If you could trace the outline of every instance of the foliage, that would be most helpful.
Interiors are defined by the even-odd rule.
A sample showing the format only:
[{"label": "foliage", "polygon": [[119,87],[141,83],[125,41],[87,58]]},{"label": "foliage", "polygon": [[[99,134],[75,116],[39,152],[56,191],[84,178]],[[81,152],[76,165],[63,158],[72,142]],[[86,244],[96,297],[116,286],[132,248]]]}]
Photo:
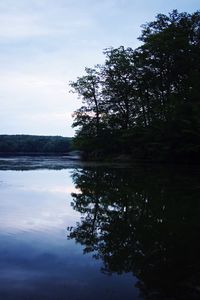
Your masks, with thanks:
[{"label": "foliage", "polygon": [[103,156],[123,154],[128,154],[136,158],[141,158],[167,160],[183,160],[198,159],[200,151],[200,98],[200,11],[192,14],[179,13],[175,10],[168,15],[159,14],[154,21],[144,25],[140,39],[142,45],[136,49],[120,47],[107,49],[104,51],[105,57],[105,64],[96,66],[92,69],[86,68],[86,75],[71,83],[72,90],[79,95],[83,101],[83,106],[74,113],[74,121],[73,126],[77,128],[75,143],[88,154],[99,152]]},{"label": "foliage", "polygon": [[0,135],[0,153],[11,153],[9,154],[26,153],[65,153],[71,150],[71,138],[66,138],[58,136],[45,136],[23,135]]}]

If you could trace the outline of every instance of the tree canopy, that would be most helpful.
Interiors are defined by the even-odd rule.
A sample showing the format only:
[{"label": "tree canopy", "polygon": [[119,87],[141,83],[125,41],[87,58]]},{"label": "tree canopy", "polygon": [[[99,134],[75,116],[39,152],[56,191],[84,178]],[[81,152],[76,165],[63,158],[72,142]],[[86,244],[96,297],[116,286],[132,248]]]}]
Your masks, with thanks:
[{"label": "tree canopy", "polygon": [[139,38],[141,46],[136,49],[121,47],[104,50],[105,64],[85,69],[86,74],[70,84],[73,92],[77,93],[82,100],[83,106],[74,112],[74,121],[73,126],[77,128],[75,142],[81,150],[84,150],[86,154],[97,153],[101,156],[113,154],[127,154],[137,158],[165,159],[198,159],[200,151],[200,58],[200,11],[191,14],[185,13],[179,13],[175,10],[167,15],[158,14],[155,20],[142,26],[142,32]]}]

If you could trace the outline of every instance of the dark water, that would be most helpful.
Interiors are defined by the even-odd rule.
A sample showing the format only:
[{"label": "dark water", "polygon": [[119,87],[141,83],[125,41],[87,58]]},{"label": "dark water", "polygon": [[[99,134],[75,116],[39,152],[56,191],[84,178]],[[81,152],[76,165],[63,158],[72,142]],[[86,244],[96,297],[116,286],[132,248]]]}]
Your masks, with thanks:
[{"label": "dark water", "polygon": [[90,164],[83,164],[63,158],[36,158],[0,158],[0,300],[14,299],[18,300],[33,299],[43,300],[66,299],[74,300],[85,299],[190,299],[200,299],[200,173],[198,167],[141,165],[133,166]]}]

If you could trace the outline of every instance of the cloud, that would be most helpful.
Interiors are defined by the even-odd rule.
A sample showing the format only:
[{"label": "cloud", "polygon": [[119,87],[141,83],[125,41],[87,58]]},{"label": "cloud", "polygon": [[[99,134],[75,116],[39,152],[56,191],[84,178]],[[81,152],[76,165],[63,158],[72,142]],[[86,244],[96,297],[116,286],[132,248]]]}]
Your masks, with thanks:
[{"label": "cloud", "polygon": [[[71,0],[0,0],[0,45],[1,49],[0,62],[0,116],[1,124],[0,129],[1,133],[37,133],[60,134],[64,132],[68,135],[74,134],[71,128],[72,119],[69,115],[81,105],[76,95],[69,94],[68,82],[84,74],[84,66],[91,67],[96,64],[104,61],[102,50],[111,46],[116,47],[121,45],[135,47],[139,45],[137,38],[140,33],[140,25],[153,19],[156,13],[161,12],[166,13],[176,6],[180,11],[197,9],[199,0],[194,0],[189,2],[185,0],[181,1],[175,0],[172,5],[169,0],[164,6],[162,0],[157,0],[149,3],[145,0],[79,0],[75,1]],[[67,126],[64,118],[64,112],[67,117]]]},{"label": "cloud", "polygon": [[0,15],[0,21],[1,25],[0,32],[0,38],[3,39],[15,39],[13,40],[29,38],[27,39],[38,37],[57,37],[62,35],[67,36],[72,34],[79,30],[89,26],[92,24],[87,20],[69,20],[64,24],[61,22],[57,22],[57,24],[53,24],[48,22],[44,22],[40,17],[32,15],[16,15],[8,14],[6,15]]},{"label": "cloud", "polygon": [[6,39],[10,39],[10,38],[14,39],[30,37],[37,36],[43,36],[48,35],[52,32],[47,28],[41,27],[38,23],[38,18],[31,15],[21,15],[3,14],[5,15],[0,15],[0,21],[1,25],[0,32],[0,38]]},{"label": "cloud", "polygon": [[1,25],[0,30],[0,40],[13,40],[15,41],[23,39],[42,38],[50,38],[54,37],[56,38],[64,36],[66,37],[91,27],[93,23],[93,18],[86,13],[83,13],[79,10],[75,10],[76,6],[63,5],[62,1],[60,1],[60,6],[57,2],[57,5],[53,4],[52,1],[42,1],[41,3],[37,1],[29,1],[29,5],[27,5],[27,0],[26,2],[18,0],[20,1],[9,1],[10,5],[5,5],[5,1],[3,1],[4,5],[1,4],[2,8],[0,15],[0,21]]},{"label": "cloud", "polygon": [[70,186],[56,185],[52,187],[44,187],[39,185],[37,186],[26,187],[24,186],[19,188],[20,190],[25,191],[37,192],[41,193],[42,192],[47,193],[51,193],[55,194],[59,193],[63,194],[67,194],[71,195],[71,193],[75,193],[79,191],[80,190],[76,189],[73,185]]}]

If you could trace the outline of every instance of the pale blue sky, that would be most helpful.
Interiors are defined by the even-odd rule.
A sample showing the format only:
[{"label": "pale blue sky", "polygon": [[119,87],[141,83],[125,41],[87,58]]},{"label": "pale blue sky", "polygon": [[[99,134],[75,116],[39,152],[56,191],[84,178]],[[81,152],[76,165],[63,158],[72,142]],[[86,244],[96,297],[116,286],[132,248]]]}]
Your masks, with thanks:
[{"label": "pale blue sky", "polygon": [[141,31],[140,25],[154,19],[157,13],[167,13],[173,10],[192,12],[200,9],[200,0],[104,0],[0,0],[0,134],[39,134],[73,136],[74,131],[71,127],[72,120],[71,113],[81,105],[75,94],[69,94],[68,82],[83,74],[85,66],[91,67],[96,64],[103,62],[102,50],[111,46],[116,47],[122,45],[134,48],[140,44],[137,39]]}]

